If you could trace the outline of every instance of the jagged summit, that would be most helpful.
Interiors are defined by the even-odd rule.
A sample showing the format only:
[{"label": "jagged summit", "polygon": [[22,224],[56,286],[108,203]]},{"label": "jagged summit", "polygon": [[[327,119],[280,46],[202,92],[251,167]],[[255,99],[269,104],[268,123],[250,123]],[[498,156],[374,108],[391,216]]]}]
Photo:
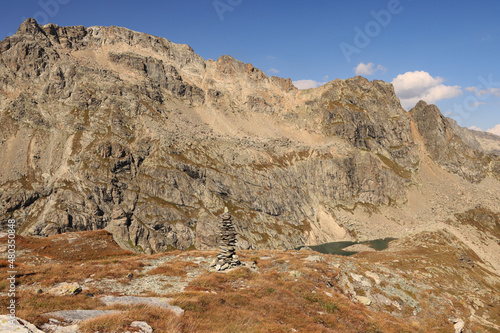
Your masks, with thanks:
[{"label": "jagged summit", "polygon": [[[111,231],[121,246],[138,251],[156,252],[171,248],[204,248],[216,246],[217,217],[225,205],[230,208],[238,234],[238,246],[242,248],[288,248],[331,241],[400,236],[446,219],[480,202],[495,211],[498,204],[499,159],[494,149],[485,149],[485,141],[473,141],[471,132],[454,125],[434,106],[421,102],[409,113],[403,109],[390,83],[358,77],[343,80],[337,79],[315,89],[297,90],[289,79],[268,76],[259,69],[228,56],[206,61],[186,45],[172,43],[166,39],[117,27],[62,27],[52,24],[40,26],[31,18],[21,24],[17,33],[0,42],[0,215],[3,221],[16,217],[22,234],[47,236],[63,232],[104,228]],[[450,196],[454,198],[448,211],[436,210]],[[464,193],[484,193],[457,196],[457,187]]]},{"label": "jagged summit", "polygon": [[[44,294],[62,282],[82,283],[102,296],[114,291],[140,297],[141,292],[172,293],[187,316],[169,322],[209,330],[237,307],[245,326],[255,321],[255,329],[286,321],[288,329],[323,329],[347,327],[355,332],[372,329],[427,331],[477,325],[498,330],[498,286],[500,271],[500,138],[465,129],[443,116],[437,107],[421,101],[408,113],[402,108],[391,83],[359,77],[332,81],[316,89],[298,90],[289,79],[268,76],[259,69],[226,55],[216,60],[204,60],[188,46],[124,28],[43,25],[30,18],[20,25],[18,32],[0,42],[0,223],[15,219],[21,253],[19,265],[21,311],[38,321],[43,319],[32,308]],[[349,258],[298,251],[278,251],[336,241],[364,241],[387,237],[397,238],[385,252],[365,251]],[[220,258],[246,265],[224,275],[206,272],[216,252],[203,251],[217,246],[218,223],[225,206]],[[263,301],[271,302],[272,316],[262,312]],[[170,253],[134,256],[123,249],[150,254],[165,251]],[[283,317],[283,307],[299,315]],[[235,307],[235,299],[249,301]],[[97,300],[89,308],[103,308]],[[76,295],[84,302],[90,301],[86,295]],[[154,321],[156,331],[165,323]],[[199,251],[169,252],[194,248]],[[166,285],[162,275],[171,274]],[[42,285],[42,296],[34,292]]]},{"label": "jagged summit", "polygon": [[40,27],[37,22],[34,18],[28,18],[22,23],[21,24],[18,29],[16,34],[34,34],[38,32],[43,31]]}]

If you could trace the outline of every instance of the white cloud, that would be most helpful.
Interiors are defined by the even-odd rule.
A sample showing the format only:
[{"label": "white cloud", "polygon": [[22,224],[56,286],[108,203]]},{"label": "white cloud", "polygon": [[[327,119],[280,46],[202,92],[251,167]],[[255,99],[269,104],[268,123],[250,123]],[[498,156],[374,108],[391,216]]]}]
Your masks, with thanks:
[{"label": "white cloud", "polygon": [[466,87],[465,90],[474,93],[479,97],[491,94],[492,95],[496,97],[500,97],[500,88],[493,88],[483,89],[481,90],[476,87]]},{"label": "white cloud", "polygon": [[296,80],[298,81],[293,81],[294,86],[298,88],[299,89],[304,89],[315,88],[320,86],[324,84],[326,82],[320,82],[313,80]]},{"label": "white cloud", "polygon": [[387,70],[388,69],[381,65],[380,64],[375,67],[375,64],[372,62],[365,64],[362,62],[356,66],[354,70],[356,75],[372,75],[376,72],[379,71],[386,72]]},{"label": "white cloud", "polygon": [[470,103],[470,106],[475,108],[476,107],[480,105],[484,105],[487,103],[485,102],[472,102],[474,103]]},{"label": "white cloud", "polygon": [[500,124],[498,124],[492,128],[487,130],[487,132],[497,135],[499,135],[500,137]]},{"label": "white cloud", "polygon": [[470,126],[469,129],[477,131],[482,131],[482,129],[476,126]]},{"label": "white cloud", "polygon": [[500,97],[500,88],[488,88],[490,89],[478,90],[476,93],[477,96],[484,96],[490,94],[496,97]]},{"label": "white cloud", "polygon": [[416,71],[412,72],[407,72],[403,74],[400,74],[391,81],[395,89],[396,95],[400,98],[403,108],[408,109],[416,105],[418,101],[423,100],[428,103],[434,103],[439,100],[443,99],[452,98],[461,95],[462,91],[460,86],[448,86],[441,83],[445,80],[440,77],[433,77],[428,73],[424,71]]},{"label": "white cloud", "polygon": [[271,74],[278,74],[280,71],[274,68],[270,68],[267,72]]}]

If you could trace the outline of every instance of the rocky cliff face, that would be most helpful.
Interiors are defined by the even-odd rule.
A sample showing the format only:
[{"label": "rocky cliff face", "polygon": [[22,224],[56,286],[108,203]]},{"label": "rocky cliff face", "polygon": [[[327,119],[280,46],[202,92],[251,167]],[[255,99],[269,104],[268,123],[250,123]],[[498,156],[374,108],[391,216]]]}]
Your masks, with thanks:
[{"label": "rocky cliff face", "polygon": [[[497,192],[500,162],[495,150],[485,150],[470,132],[450,123],[435,106],[419,103],[409,114],[402,109],[391,85],[381,81],[370,82],[362,77],[332,81],[320,88],[298,91],[287,78],[269,77],[260,70],[227,56],[205,61],[188,46],[171,43],[165,39],[116,27],[61,27],[51,24],[40,26],[31,18],[19,27],[18,32],[0,43],[0,219],[16,218],[22,234],[46,236],[64,232],[107,228],[122,246],[139,251],[155,252],[172,248],[213,247],[216,241],[217,217],[227,205],[239,235],[238,243],[241,248],[285,248],[338,240],[400,235],[424,223],[417,213],[411,222],[398,222],[399,215],[416,201],[410,190],[429,181],[420,170],[427,167],[441,169],[459,176],[452,179],[465,187],[479,189],[482,183]],[[499,209],[498,195],[483,202],[480,196],[469,202],[465,197],[453,203],[459,209],[481,203],[494,210]],[[459,212],[451,210],[439,218]]]},{"label": "rocky cliff face", "polygon": [[475,137],[467,130],[459,127],[450,120],[445,118],[435,105],[428,105],[423,101],[421,101],[409,112],[423,138],[425,146],[431,158],[450,172],[458,174],[463,177],[472,182],[478,182],[485,178],[489,167],[489,161],[485,159],[485,155]]}]

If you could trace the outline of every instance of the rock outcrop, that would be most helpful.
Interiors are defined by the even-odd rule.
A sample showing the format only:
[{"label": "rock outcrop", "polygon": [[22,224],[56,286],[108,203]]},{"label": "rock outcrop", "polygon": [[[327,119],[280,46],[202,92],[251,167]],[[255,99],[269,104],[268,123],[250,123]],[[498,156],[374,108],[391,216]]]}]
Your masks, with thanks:
[{"label": "rock outcrop", "polygon": [[472,182],[478,182],[485,178],[488,170],[488,162],[484,157],[483,151],[479,149],[480,145],[473,135],[469,134],[467,130],[458,127],[451,121],[443,116],[439,110],[435,105],[428,105],[423,101],[421,101],[409,112],[423,138],[427,151],[433,160],[452,173],[456,173]]},{"label": "rock outcrop", "polygon": [[[384,207],[402,207],[409,202],[408,190],[426,181],[420,172],[429,162],[421,157],[428,155],[441,167],[474,185],[500,174],[500,161],[494,149],[486,152],[472,140],[466,140],[435,107],[420,103],[409,113],[402,109],[391,84],[376,80],[371,82],[361,77],[332,81],[319,88],[299,91],[288,78],[269,77],[259,69],[226,55],[214,60],[204,60],[187,45],[175,44],[165,39],[116,27],[62,27],[52,24],[41,26],[29,18],[19,28],[16,34],[0,41],[0,222],[16,219],[19,234],[44,236],[73,231],[107,229],[121,246],[139,252],[157,252],[175,248],[182,249],[215,247],[220,207],[228,206],[234,216],[239,248],[292,248],[300,245],[361,238],[397,236],[409,227],[392,221],[401,219],[396,210],[383,213]],[[379,213],[387,228],[373,227],[370,216]],[[426,219],[419,216],[409,222],[412,228]],[[476,203],[455,203],[461,210]]]},{"label": "rock outcrop", "polygon": [[0,332],[8,332],[31,333],[43,333],[43,331],[39,330],[36,326],[22,319],[16,317],[12,318],[8,315],[0,315]]}]

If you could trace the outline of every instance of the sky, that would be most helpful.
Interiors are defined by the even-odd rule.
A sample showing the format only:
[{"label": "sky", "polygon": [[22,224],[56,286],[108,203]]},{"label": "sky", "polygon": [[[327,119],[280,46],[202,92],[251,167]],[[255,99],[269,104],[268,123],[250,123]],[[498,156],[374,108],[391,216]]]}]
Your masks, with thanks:
[{"label": "sky", "polygon": [[409,110],[421,99],[438,106],[443,114],[454,119],[462,126],[500,134],[500,9],[500,0],[457,0],[453,1],[405,0],[324,0],[319,1],[273,0],[166,0],[159,1],[50,0],[0,0],[0,40],[14,33],[25,18],[34,17],[40,24],[53,23],[63,26],[120,26],[162,37],[176,43],[188,44],[205,59],[216,59],[222,55],[228,55],[261,69],[268,74],[292,79],[298,88],[316,87],[337,78],[344,79],[358,75],[393,83],[397,94],[404,108]]}]

